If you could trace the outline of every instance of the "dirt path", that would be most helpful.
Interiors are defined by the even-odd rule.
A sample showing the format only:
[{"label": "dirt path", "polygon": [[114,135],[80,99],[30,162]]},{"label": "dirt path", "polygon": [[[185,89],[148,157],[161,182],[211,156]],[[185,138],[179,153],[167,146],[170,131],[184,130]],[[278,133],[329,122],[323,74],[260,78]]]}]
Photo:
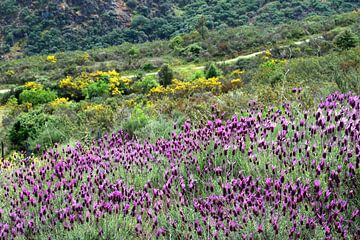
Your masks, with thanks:
[{"label": "dirt path", "polygon": [[1,89],[0,92],[0,94],[3,94],[11,91],[11,89]]},{"label": "dirt path", "polygon": [[[219,64],[229,64],[236,63],[238,60],[243,59],[247,59],[255,57],[264,53],[266,52],[264,51],[260,51],[246,55],[241,55],[235,58],[230,59],[223,61],[219,61],[215,63]],[[313,37],[313,38],[295,42],[292,44],[299,45],[306,43],[309,43],[311,39],[319,39],[323,37],[321,36],[316,36],[318,37]],[[196,66],[198,67],[194,67],[193,70],[201,70],[205,69],[205,66]],[[157,72],[152,72],[151,73],[147,73],[145,74],[146,76],[155,75],[159,73]],[[133,78],[137,75],[130,75],[126,76],[124,76],[122,77],[129,78]],[[285,46],[280,46],[283,47]]]}]

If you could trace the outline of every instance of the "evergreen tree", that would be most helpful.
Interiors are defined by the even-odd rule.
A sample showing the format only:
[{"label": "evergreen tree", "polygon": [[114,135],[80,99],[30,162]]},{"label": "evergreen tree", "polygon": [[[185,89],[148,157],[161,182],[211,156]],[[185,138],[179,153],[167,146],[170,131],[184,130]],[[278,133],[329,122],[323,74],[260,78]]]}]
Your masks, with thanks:
[{"label": "evergreen tree", "polygon": [[335,38],[335,45],[342,50],[347,50],[356,46],[356,37],[354,33],[351,32],[353,31],[347,30],[346,30],[341,33]]},{"label": "evergreen tree", "polygon": [[205,72],[205,75],[207,79],[214,77],[217,77],[221,75],[221,74],[220,70],[216,67],[214,63],[210,64],[210,65]]},{"label": "evergreen tree", "polygon": [[173,74],[174,76],[172,69],[167,65],[163,65],[158,73],[159,81],[159,82],[162,86],[166,86],[170,85],[173,79]]}]

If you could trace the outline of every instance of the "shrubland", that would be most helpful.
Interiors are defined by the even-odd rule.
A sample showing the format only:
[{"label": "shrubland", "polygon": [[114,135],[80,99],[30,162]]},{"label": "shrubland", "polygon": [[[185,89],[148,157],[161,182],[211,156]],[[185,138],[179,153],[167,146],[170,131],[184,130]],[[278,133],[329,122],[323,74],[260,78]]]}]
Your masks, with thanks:
[{"label": "shrubland", "polygon": [[[0,235],[0,239],[120,239],[125,236],[134,239],[178,239],[356,239],[360,237],[359,220],[359,103],[360,83],[359,12],[352,12],[330,17],[313,16],[303,21],[263,28],[257,25],[212,32],[199,25],[198,32],[177,36],[168,41],[158,41],[139,44],[126,44],[109,48],[34,56],[0,63],[2,88],[11,87],[10,91],[2,93],[0,112],[1,125],[0,138],[5,147],[5,156],[0,162],[0,200]],[[264,49],[253,56],[238,57],[242,53],[247,54]]]}]

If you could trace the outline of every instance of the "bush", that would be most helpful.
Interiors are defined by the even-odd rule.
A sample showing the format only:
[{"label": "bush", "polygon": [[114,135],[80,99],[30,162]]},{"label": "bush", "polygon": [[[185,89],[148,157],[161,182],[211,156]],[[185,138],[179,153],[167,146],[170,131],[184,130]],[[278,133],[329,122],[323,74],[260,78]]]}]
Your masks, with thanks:
[{"label": "bush", "polygon": [[133,135],[135,131],[136,131],[146,126],[149,120],[148,116],[146,115],[140,106],[136,106],[133,110],[129,119],[126,123],[125,122],[124,128],[129,134]]},{"label": "bush", "polygon": [[84,88],[82,91],[83,96],[89,99],[96,97],[105,97],[109,95],[109,84],[107,83],[103,80],[99,80],[88,85],[88,87]]},{"label": "bush", "polygon": [[155,69],[155,66],[151,63],[145,63],[142,68],[144,71],[150,71]]},{"label": "bush", "polygon": [[53,101],[57,98],[57,94],[54,92],[49,90],[37,89],[32,89],[30,90],[25,90],[19,95],[19,99],[21,103],[30,103],[33,105],[35,105],[47,103]]},{"label": "bush", "polygon": [[335,45],[342,50],[347,50],[356,46],[357,42],[356,37],[356,35],[349,30],[345,30],[345,31],[336,36],[335,41]]},{"label": "bush", "polygon": [[38,110],[20,114],[16,119],[15,122],[11,128],[9,134],[9,139],[14,146],[21,149],[24,149],[31,139],[36,139],[39,133],[42,132],[45,127],[47,122],[54,121],[53,117]]},{"label": "bush", "polygon": [[170,40],[170,47],[171,49],[175,49],[179,47],[182,47],[180,46],[184,43],[184,39],[180,36],[176,36]]},{"label": "bush", "polygon": [[135,82],[133,87],[136,92],[139,92],[144,94],[149,92],[150,90],[151,89],[159,85],[158,81],[157,80],[154,76],[146,76],[144,79],[139,81]]}]

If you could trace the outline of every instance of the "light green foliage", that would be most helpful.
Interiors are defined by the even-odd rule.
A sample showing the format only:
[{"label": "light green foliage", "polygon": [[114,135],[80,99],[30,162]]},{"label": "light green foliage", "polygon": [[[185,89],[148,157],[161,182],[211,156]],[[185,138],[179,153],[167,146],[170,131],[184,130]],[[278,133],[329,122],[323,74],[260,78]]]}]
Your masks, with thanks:
[{"label": "light green foliage", "polygon": [[83,96],[89,99],[96,97],[105,97],[109,95],[109,84],[106,82],[102,80],[98,81],[97,81],[90,84],[85,88],[82,91]]},{"label": "light green foliage", "polygon": [[140,129],[145,127],[149,120],[149,118],[145,113],[143,109],[138,105],[133,108],[131,115],[127,122],[125,123],[124,128],[125,129],[131,134]]},{"label": "light green foliage", "polygon": [[181,47],[184,42],[184,41],[183,37],[179,35],[180,36],[176,36],[170,40],[170,48],[175,49]]},{"label": "light green foliage", "polygon": [[19,99],[21,103],[30,103],[34,105],[42,104],[50,102],[56,99],[57,98],[57,94],[53,91],[40,89],[33,89],[29,90],[25,90],[20,94]]},{"label": "light green foliage", "polygon": [[134,83],[133,87],[136,92],[139,92],[144,94],[149,92],[150,90],[151,89],[159,85],[159,83],[156,78],[155,76],[146,76],[141,80],[139,80]]}]

